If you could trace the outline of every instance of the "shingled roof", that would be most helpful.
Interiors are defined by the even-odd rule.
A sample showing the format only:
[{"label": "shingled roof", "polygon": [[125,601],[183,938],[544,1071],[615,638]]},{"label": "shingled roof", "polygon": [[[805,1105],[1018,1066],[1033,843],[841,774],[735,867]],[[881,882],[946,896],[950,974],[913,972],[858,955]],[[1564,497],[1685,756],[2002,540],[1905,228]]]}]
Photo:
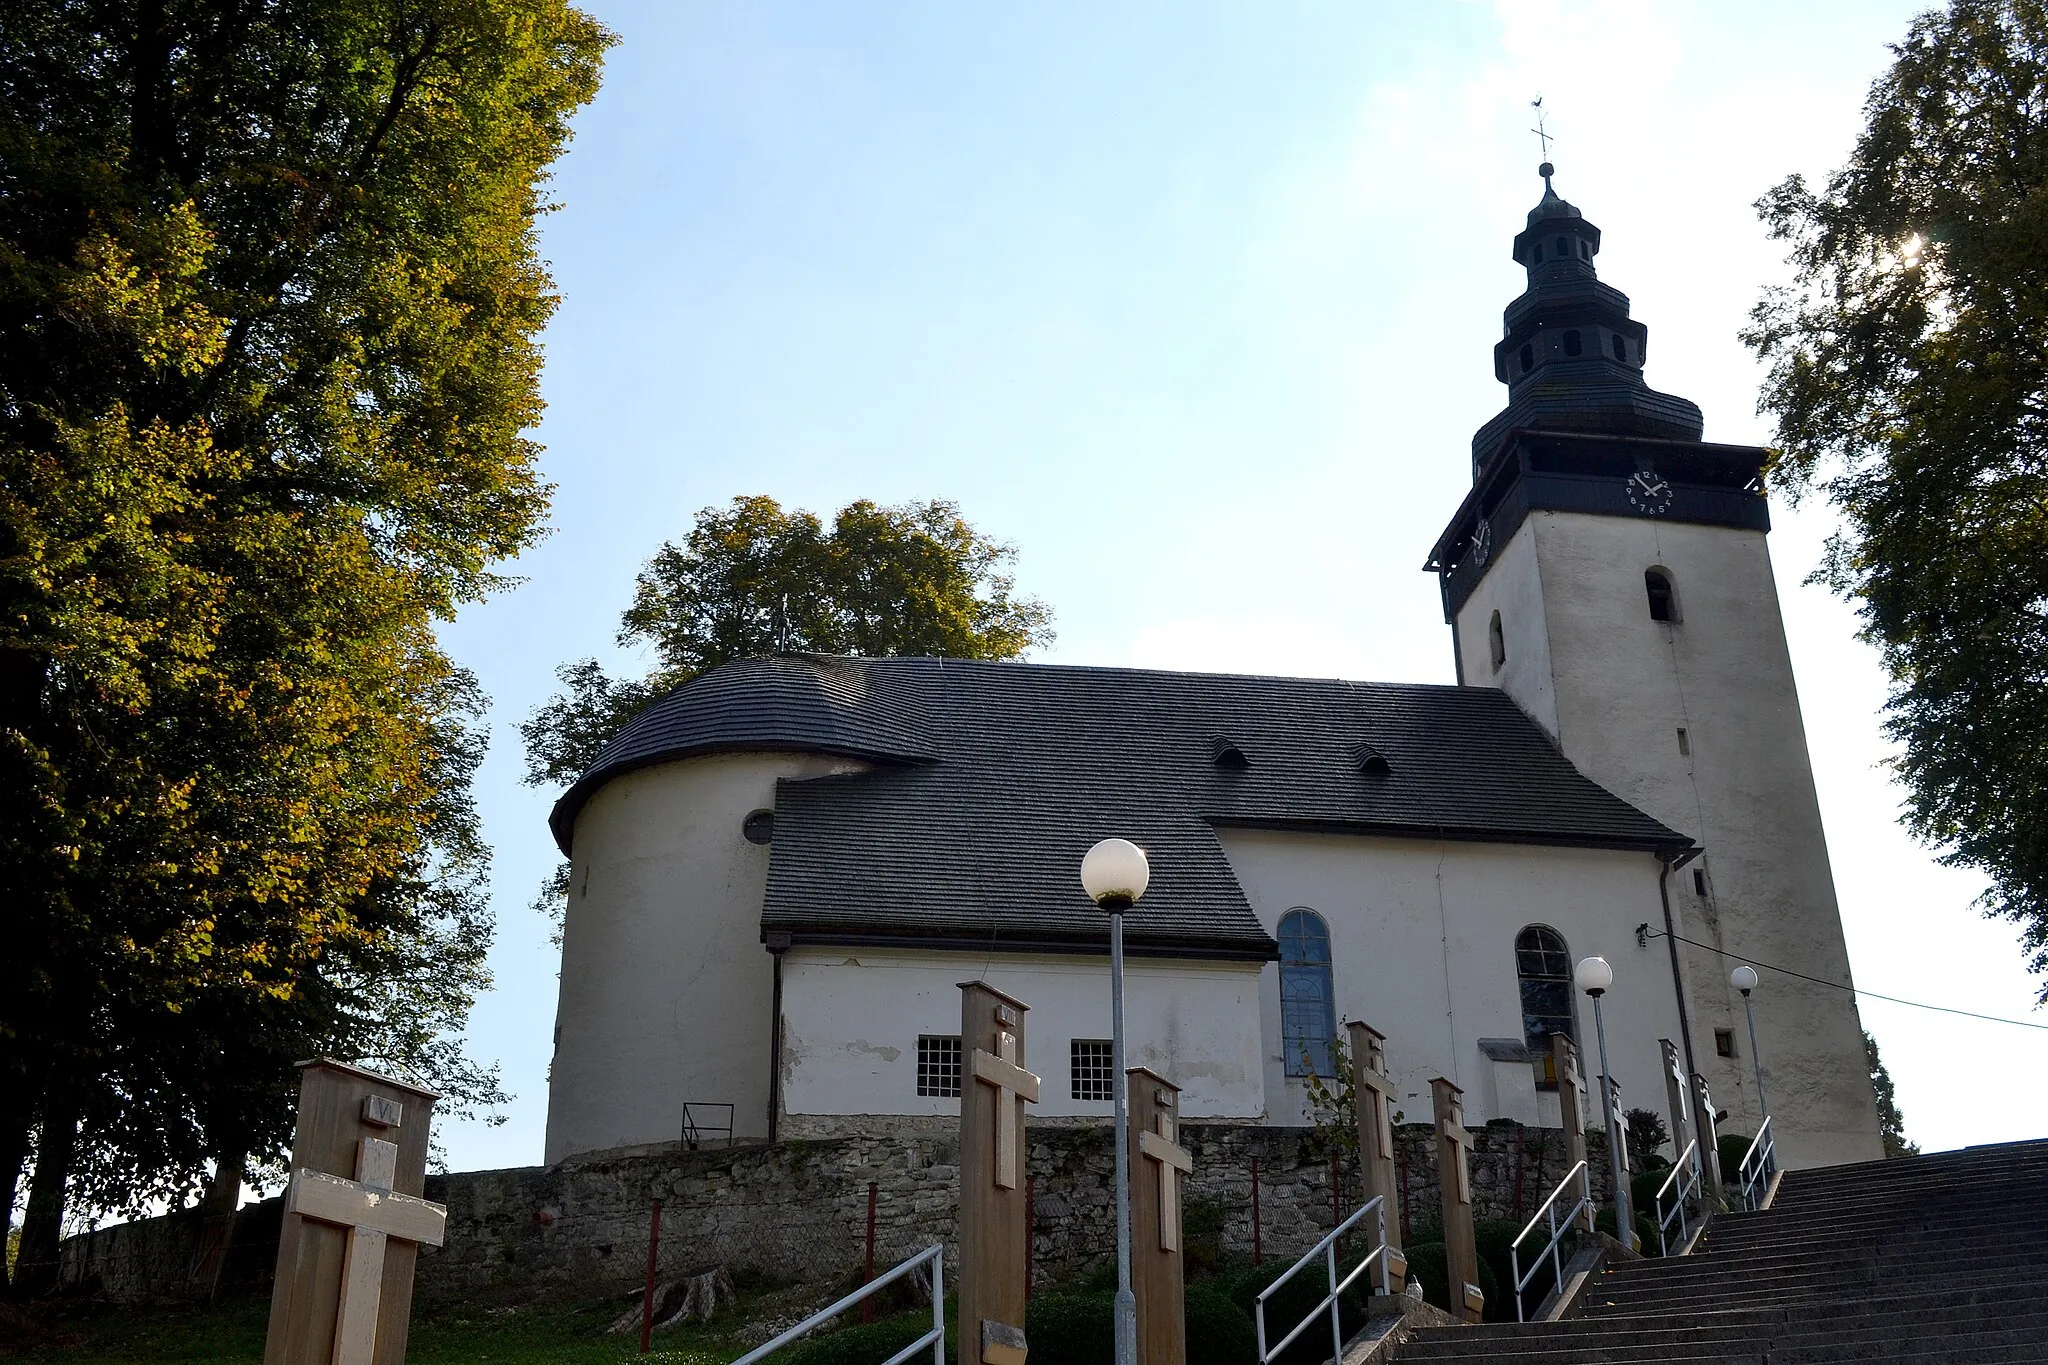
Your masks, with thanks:
[{"label": "shingled roof", "polygon": [[[645,710],[555,807],[550,824],[566,852],[577,812],[599,784],[631,768],[705,752],[795,750],[861,757],[878,765],[867,772],[780,783],[762,931],[813,942],[903,941],[978,949],[1101,949],[1107,927],[1078,886],[1078,861],[1093,841],[1116,833],[1146,846],[1155,869],[1152,887],[1125,921],[1133,952],[1263,959],[1276,954],[1230,869],[1215,830],[1233,825],[1668,852],[1692,842],[1580,775],[1506,695],[1493,689],[927,659],[856,660],[785,655],[734,663],[691,682]],[[1218,761],[1226,746],[1244,761]]]}]

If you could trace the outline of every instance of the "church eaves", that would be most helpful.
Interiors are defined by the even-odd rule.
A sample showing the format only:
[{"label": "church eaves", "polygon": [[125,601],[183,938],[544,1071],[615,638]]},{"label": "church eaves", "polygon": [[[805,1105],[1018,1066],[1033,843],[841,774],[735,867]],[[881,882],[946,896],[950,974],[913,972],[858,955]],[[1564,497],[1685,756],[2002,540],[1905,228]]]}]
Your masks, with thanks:
[{"label": "church eaves", "polygon": [[[1154,861],[1154,885],[1125,922],[1134,954],[1265,959],[1277,950],[1238,887],[1216,830],[1237,827],[1679,852],[1692,842],[1583,777],[1504,694],[1487,689],[930,659],[844,660],[782,655],[716,669],[650,707],[558,805],[551,823],[565,850],[580,806],[598,784],[630,768],[713,751],[808,749],[878,760],[872,771],[780,783],[762,929],[797,942],[894,943],[1017,951],[1100,951],[1107,926],[1078,888],[1078,860],[1094,840],[1117,833],[1146,846]],[[1248,766],[1223,769],[1215,759],[1218,735],[1243,751]]]}]

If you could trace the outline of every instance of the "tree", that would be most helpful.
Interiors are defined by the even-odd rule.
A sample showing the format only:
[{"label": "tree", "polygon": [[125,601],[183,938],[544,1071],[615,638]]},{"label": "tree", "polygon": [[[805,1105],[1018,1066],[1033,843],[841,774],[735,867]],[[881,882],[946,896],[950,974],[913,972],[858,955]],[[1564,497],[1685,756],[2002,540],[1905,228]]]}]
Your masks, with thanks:
[{"label": "tree", "polygon": [[1817,489],[1841,511],[1842,524],[1816,577],[1857,604],[1865,638],[1875,643],[1893,682],[1885,722],[1906,791],[1905,824],[1949,864],[1985,873],[1984,912],[2017,921],[2033,970],[2048,974],[2048,670],[2048,7],[2036,0],[1960,0],[1917,18],[1867,102],[1865,128],[1848,163],[1817,192],[1794,175],[1758,202],[1772,236],[1789,243],[1797,285],[1765,294],[1744,337],[1770,367],[1759,408],[1774,418],[1779,443],[1769,477],[1795,497]]},{"label": "tree", "polygon": [[432,624],[496,586],[491,566],[538,536],[549,493],[536,472],[538,333],[554,305],[532,232],[572,112],[593,95],[606,32],[559,0],[26,0],[0,29],[0,882],[11,943],[0,969],[0,1173],[10,1196],[34,1134],[34,1179],[21,1263],[47,1275],[68,1192],[106,1208],[188,1190],[210,1164],[231,1190],[247,1160],[274,1159],[289,1119],[290,1059],[315,1049],[432,1071],[486,1098],[496,1085],[446,1043],[480,980],[487,937],[469,792],[479,695],[436,646]]},{"label": "tree", "polygon": [[1878,1046],[1873,1036],[1866,1031],[1863,1035],[1868,1067],[1879,1113],[1884,1154],[1887,1159],[1920,1155],[1920,1147],[1906,1138],[1902,1113],[1897,1106],[1894,1082],[1880,1056]]},{"label": "tree", "polygon": [[[616,639],[620,647],[651,646],[658,664],[642,678],[614,678],[593,658],[563,664],[556,673],[565,688],[521,724],[531,785],[572,784],[640,708],[690,679],[731,660],[786,650],[875,657],[909,655],[1008,660],[1051,642],[1050,611],[1039,600],[1014,596],[1013,547],[984,538],[945,500],[886,507],[861,499],[839,510],[829,530],[808,510],[785,511],[773,498],[757,494],[701,510],[681,546],[666,541],[640,571]],[[567,885],[565,863],[544,888],[535,907],[558,916]]]}]

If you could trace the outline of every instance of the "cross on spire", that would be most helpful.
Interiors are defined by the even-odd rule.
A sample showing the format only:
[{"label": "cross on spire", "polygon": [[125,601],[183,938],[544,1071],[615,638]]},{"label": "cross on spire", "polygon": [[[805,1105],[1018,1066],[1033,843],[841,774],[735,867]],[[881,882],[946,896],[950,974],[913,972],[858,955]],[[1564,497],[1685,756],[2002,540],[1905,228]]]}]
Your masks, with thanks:
[{"label": "cross on spire", "polygon": [[1539,95],[1532,103],[1532,107],[1536,112],[1537,126],[1530,130],[1538,136],[1542,151],[1542,157],[1546,167],[1550,162],[1550,145],[1554,138],[1546,132],[1544,120],[1543,99]]}]

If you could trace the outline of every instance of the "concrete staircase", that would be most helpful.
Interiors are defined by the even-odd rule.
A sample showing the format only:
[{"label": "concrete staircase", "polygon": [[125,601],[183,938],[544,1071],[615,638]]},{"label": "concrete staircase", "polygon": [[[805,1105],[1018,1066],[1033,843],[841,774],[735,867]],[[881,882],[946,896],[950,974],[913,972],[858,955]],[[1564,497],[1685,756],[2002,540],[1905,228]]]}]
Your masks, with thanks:
[{"label": "concrete staircase", "polygon": [[1595,1276],[1563,1322],[1422,1329],[1394,1355],[1398,1362],[1446,1361],[1472,1365],[1595,1365],[1602,1362],[1687,1362],[1693,1365],[1822,1365],[1835,1362],[1909,1362],[1913,1365],[2048,1363],[2048,1140],[1974,1148],[1928,1156],[1787,1173],[1770,1210],[1715,1216],[1694,1255],[1621,1264]]}]

